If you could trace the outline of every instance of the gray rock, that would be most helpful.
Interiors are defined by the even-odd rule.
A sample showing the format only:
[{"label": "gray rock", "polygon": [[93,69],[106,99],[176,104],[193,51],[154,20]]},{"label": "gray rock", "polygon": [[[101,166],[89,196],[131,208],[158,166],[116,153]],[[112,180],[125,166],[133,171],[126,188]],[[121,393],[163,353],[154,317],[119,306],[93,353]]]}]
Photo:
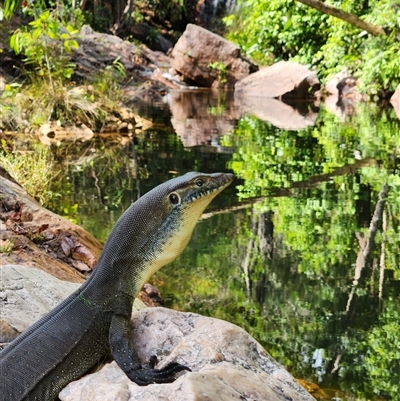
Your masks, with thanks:
[{"label": "gray rock", "polygon": [[7,330],[1,330],[0,335],[0,343],[8,342],[29,327],[71,294],[74,290],[78,288],[80,284],[63,281],[56,278],[41,270],[24,266],[16,265],[0,266],[0,296],[1,322],[2,326],[14,329],[13,335]]},{"label": "gray rock", "polygon": [[176,361],[189,367],[193,371],[183,373],[174,383],[163,385],[152,385],[141,387],[130,381],[115,363],[107,364],[98,372],[71,383],[59,395],[62,401],[146,400],[173,401],[215,400],[224,401],[246,400],[295,401],[315,400],[312,396],[302,388],[290,374],[280,365],[248,334],[240,328],[227,322],[190,313],[183,313],[163,308],[147,308],[134,315],[132,321],[132,335],[141,361],[144,366],[152,355],[156,355],[160,361],[159,368],[171,362]]},{"label": "gray rock", "polygon": [[[248,334],[242,329],[227,322],[190,313],[183,313],[163,308],[146,308],[137,312],[144,305],[135,300],[135,311],[132,318],[132,339],[136,345],[140,361],[143,365],[147,364],[151,356],[156,355],[159,361],[159,368],[171,362],[176,361],[189,367],[193,372],[181,372],[181,376],[173,383],[164,385],[157,384],[141,387],[130,381],[115,362],[105,365],[99,372],[85,376],[79,380],[71,383],[63,389],[59,396],[62,401],[132,401],[136,400],[183,401],[193,401],[214,400],[225,401],[245,400],[250,401],[260,400],[281,401],[310,401],[315,399]],[[64,282],[42,271],[22,266],[8,265],[0,269],[0,290],[1,328],[6,327],[6,332],[21,332],[50,310],[77,288],[80,284]]]},{"label": "gray rock", "polygon": [[[0,343],[6,343],[12,340],[55,307],[79,287],[80,283],[74,283],[61,280],[41,270],[31,267],[19,265],[5,265],[0,267]],[[134,305],[136,311],[144,307],[143,303],[140,300],[136,299]]]},{"label": "gray rock", "polygon": [[153,68],[148,67],[149,61],[146,56],[139,47],[132,43],[121,39],[117,36],[93,31],[89,26],[83,26],[77,40],[79,47],[72,54],[72,61],[76,66],[74,74],[80,77],[87,78],[91,77],[99,71],[111,66],[115,60],[122,64],[127,78],[137,79],[139,81],[146,80],[148,76],[152,74]]}]

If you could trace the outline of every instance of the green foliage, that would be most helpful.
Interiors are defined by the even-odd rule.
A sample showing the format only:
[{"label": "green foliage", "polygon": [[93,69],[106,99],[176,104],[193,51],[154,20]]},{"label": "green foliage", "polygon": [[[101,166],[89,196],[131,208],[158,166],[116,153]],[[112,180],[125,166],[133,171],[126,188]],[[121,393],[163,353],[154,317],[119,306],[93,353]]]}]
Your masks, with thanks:
[{"label": "green foliage", "polygon": [[226,66],[224,62],[218,61],[213,62],[208,64],[208,68],[215,71],[217,79],[221,84],[225,84],[227,81],[227,77],[228,71]]},{"label": "green foliage", "polygon": [[299,54],[305,58],[311,55],[313,50],[324,43],[327,37],[327,16],[322,15],[313,9],[291,0],[278,0],[272,1],[252,0],[248,2],[238,2],[239,10],[235,14],[228,16],[224,20],[229,29],[228,38],[239,44],[246,53],[258,61],[266,63],[271,62],[274,58],[287,60]]},{"label": "green foliage", "polygon": [[64,83],[59,79],[48,81],[45,77],[37,76],[32,78],[32,82],[28,87],[17,84],[6,85],[4,90],[0,95],[2,106],[0,110],[0,128],[16,131],[28,130],[41,125],[50,121],[56,121],[58,125],[84,124],[94,130],[100,129],[104,124],[108,114],[118,110],[118,105],[122,97],[120,83],[126,76],[124,67],[117,57],[112,64],[92,78],[87,84],[76,87]]},{"label": "green foliage", "polygon": [[183,18],[186,9],[184,0],[144,0],[143,8],[147,8],[153,11],[156,16],[161,20],[168,20],[173,23],[179,21]]},{"label": "green foliage", "polygon": [[[364,159],[375,158],[383,161],[388,168],[391,164],[394,156],[400,148],[399,125],[396,120],[389,120],[385,114],[381,115],[378,109],[370,106],[360,105],[357,111],[358,115],[349,118],[345,124],[339,122],[339,118],[324,110],[320,110],[319,123],[302,131],[289,131],[276,129],[268,123],[249,116],[241,119],[235,132],[235,136],[225,138],[226,143],[237,148],[237,152],[233,155],[230,166],[239,176],[245,180],[245,184],[239,187],[239,196],[243,198],[270,194],[273,188],[281,188],[290,187],[292,183],[306,181],[309,177],[321,174],[334,173],[335,169],[355,162],[355,153],[360,152]],[[365,168],[366,175],[369,170]]]},{"label": "green foliage", "polygon": [[4,9],[0,7],[0,21],[3,20],[3,16],[7,19],[11,18],[11,17],[21,5],[22,1],[23,0],[5,0],[4,3]]},{"label": "green foliage", "polygon": [[277,60],[291,60],[310,65],[318,70],[323,79],[345,68],[361,80],[362,89],[370,95],[385,91],[394,91],[398,81],[400,43],[398,39],[399,32],[400,9],[396,3],[391,0],[374,1],[366,3],[355,0],[343,0],[331,2],[335,6],[360,17],[376,25],[383,26],[389,35],[374,37],[359,30],[342,20],[325,15],[314,9],[292,0],[253,0],[247,1],[239,0],[239,9],[236,13],[225,18],[225,22],[229,29],[228,38],[239,44],[244,51],[259,62],[268,64]]},{"label": "green foliage", "polygon": [[46,205],[54,195],[50,190],[50,184],[53,177],[53,173],[51,169],[52,157],[48,147],[40,144],[35,144],[29,147],[25,150],[17,149],[10,150],[3,139],[0,145],[0,163],[12,177],[34,197],[37,198],[42,205]]},{"label": "green foliage", "polygon": [[126,73],[124,65],[121,63],[120,58],[121,57],[117,57],[112,63],[111,65],[106,67],[106,71],[110,71],[115,73],[119,79],[127,78],[126,77]]},{"label": "green foliage", "polygon": [[14,241],[12,240],[7,239],[5,240],[0,239],[0,254],[3,253],[8,253],[12,251],[14,245]]},{"label": "green foliage", "polygon": [[32,129],[50,121],[55,121],[60,125],[78,124],[83,123],[95,129],[98,124],[101,125],[105,117],[106,113],[103,109],[104,103],[109,100],[106,98],[98,102],[98,93],[94,94],[89,86],[73,87],[64,86],[59,80],[54,81],[50,83],[46,80],[38,77],[29,87],[12,88],[8,91],[3,92],[0,96],[3,102],[0,112],[0,127],[16,131],[27,129]]},{"label": "green foliage", "polygon": [[57,1],[49,0],[48,1],[42,0],[28,1],[24,2],[21,0],[4,0],[4,8],[0,8],[0,22],[3,18],[10,19],[22,5],[22,12],[27,14],[34,13],[41,13],[45,10],[48,9],[58,14],[58,17],[64,21],[69,23],[76,27],[80,27],[84,24],[85,20],[84,16],[79,8],[74,8],[75,2],[68,0],[55,0]]},{"label": "green foliage", "polygon": [[371,384],[375,391],[379,395],[388,395],[396,399],[400,391],[400,384],[398,376],[391,374],[391,371],[400,371],[400,340],[398,324],[396,322],[400,322],[400,312],[398,308],[398,300],[390,298],[387,303],[378,323],[369,333],[367,337],[367,342],[368,346],[365,358],[366,371],[371,380]]},{"label": "green foliage", "polygon": [[113,110],[116,104],[120,102],[122,96],[120,83],[126,78],[126,74],[124,65],[120,61],[119,57],[113,61],[111,65],[107,66],[104,71],[100,71],[96,76],[92,77],[91,84],[93,88],[93,92],[90,98],[93,101],[101,102],[103,105],[103,109],[109,110]]},{"label": "green foliage", "polygon": [[29,23],[29,27],[16,30],[11,37],[10,42],[10,46],[17,54],[22,53],[25,57],[25,62],[33,66],[35,73],[42,77],[48,77],[52,85],[53,79],[62,80],[71,78],[75,65],[70,62],[70,55],[73,50],[78,48],[78,44],[75,38],[79,32],[70,25],[65,26],[57,19],[48,10],[38,15],[35,20]]}]

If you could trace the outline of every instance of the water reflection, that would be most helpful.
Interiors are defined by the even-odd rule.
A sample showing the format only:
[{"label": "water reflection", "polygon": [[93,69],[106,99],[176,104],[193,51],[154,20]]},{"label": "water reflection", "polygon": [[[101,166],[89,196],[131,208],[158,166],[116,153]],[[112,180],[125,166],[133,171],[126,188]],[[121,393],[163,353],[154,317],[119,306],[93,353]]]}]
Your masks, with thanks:
[{"label": "water reflection", "polygon": [[[323,387],[327,398],[355,399],[353,393],[361,400],[397,399],[400,379],[400,336],[398,328],[400,317],[400,273],[399,260],[400,180],[398,172],[400,149],[399,123],[390,114],[374,108],[359,107],[355,115],[343,122],[322,108],[314,125],[298,132],[279,129],[253,116],[240,117],[235,109],[215,94],[201,93],[190,99],[184,94],[171,94],[171,113],[163,108],[164,124],[155,125],[128,143],[111,145],[99,141],[77,145],[74,153],[61,147],[54,150],[61,172],[55,181],[53,190],[63,194],[53,202],[53,209],[71,217],[104,240],[118,216],[139,194],[176,175],[192,170],[205,171],[233,171],[237,178],[235,184],[217,198],[208,214],[199,224],[188,247],[178,260],[162,270],[154,279],[172,307],[226,319],[245,328],[297,377],[317,382]],[[343,392],[328,391],[332,387]],[[153,106],[148,114],[157,112]]]},{"label": "water reflection", "polygon": [[230,152],[232,149],[220,147],[219,137],[229,133],[233,131],[237,124],[238,114],[233,101],[232,94],[228,92],[221,92],[205,90],[199,90],[197,91],[171,91],[167,98],[168,103],[172,114],[171,119],[171,124],[185,147],[209,145],[222,152]]},{"label": "water reflection", "polygon": [[243,99],[236,99],[236,105],[238,105],[242,115],[252,115],[261,120],[266,121],[278,128],[289,130],[301,130],[314,125],[318,116],[318,107],[311,103],[299,101],[282,101],[277,99],[267,98],[248,97]]}]

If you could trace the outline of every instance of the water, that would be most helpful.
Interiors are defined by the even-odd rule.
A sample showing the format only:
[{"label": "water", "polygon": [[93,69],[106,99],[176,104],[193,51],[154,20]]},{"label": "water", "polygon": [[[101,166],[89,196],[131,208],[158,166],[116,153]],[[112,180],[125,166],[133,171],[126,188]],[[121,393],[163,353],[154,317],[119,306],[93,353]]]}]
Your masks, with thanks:
[{"label": "water", "polygon": [[[296,117],[303,125],[302,129],[289,131],[245,113],[232,103],[229,94],[173,92],[169,97],[170,105],[163,104],[141,109],[140,113],[158,124],[132,139],[119,137],[113,143],[98,141],[54,148],[59,174],[54,180],[53,191],[62,194],[52,200],[52,209],[76,221],[104,241],[119,215],[140,195],[161,182],[188,171],[230,171],[236,174],[236,182],[214,200],[204,219],[199,223],[187,248],[177,260],[157,273],[153,281],[161,290],[169,307],[224,319],[239,325],[250,333],[297,378],[316,384],[322,389],[314,395],[320,399],[364,400],[399,399],[400,373],[400,273],[399,256],[400,182],[398,166],[400,151],[400,126],[392,111],[364,105],[358,107],[352,116],[335,115],[327,109],[304,108]],[[283,125],[294,122],[287,117]],[[386,201],[378,204],[381,195]]]}]

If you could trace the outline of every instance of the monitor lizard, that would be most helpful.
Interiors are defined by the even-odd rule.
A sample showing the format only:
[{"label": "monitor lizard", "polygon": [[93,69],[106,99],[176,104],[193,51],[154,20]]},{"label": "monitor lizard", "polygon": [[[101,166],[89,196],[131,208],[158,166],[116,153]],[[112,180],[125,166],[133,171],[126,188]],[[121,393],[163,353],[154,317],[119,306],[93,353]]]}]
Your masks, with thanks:
[{"label": "monitor lizard", "polygon": [[79,378],[111,352],[113,358],[130,379],[140,385],[173,382],[177,372],[188,368],[176,362],[171,363],[161,369],[141,366],[134,345],[130,339],[130,320],[134,298],[151,275],[178,256],[186,246],[195,226],[204,210],[214,197],[227,187],[233,181],[233,175],[228,173],[205,174],[192,172],[170,180],[154,188],[130,206],[118,220],[107,240],[94,272],[74,293],[9,344],[0,353],[0,392],[2,401],[49,401],[57,399],[58,393],[70,382]]}]

